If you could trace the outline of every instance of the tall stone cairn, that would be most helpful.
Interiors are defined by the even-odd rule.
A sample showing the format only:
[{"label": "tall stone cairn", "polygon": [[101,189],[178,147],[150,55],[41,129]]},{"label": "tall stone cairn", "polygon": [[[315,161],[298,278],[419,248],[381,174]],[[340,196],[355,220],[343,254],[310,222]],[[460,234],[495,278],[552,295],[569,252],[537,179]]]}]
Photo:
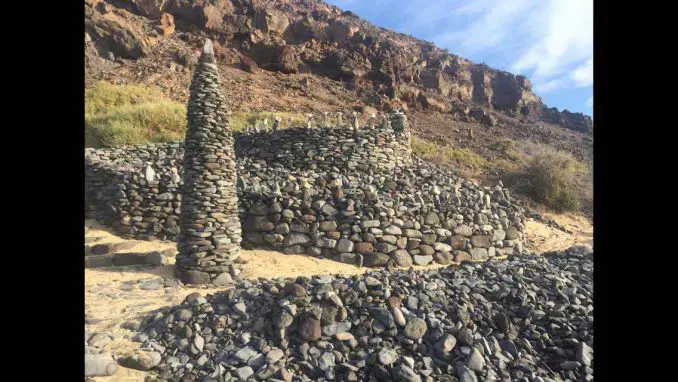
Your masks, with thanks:
[{"label": "tall stone cairn", "polygon": [[237,174],[233,138],[228,120],[225,99],[223,95],[211,41],[207,40],[205,44],[191,83],[187,117],[188,125],[185,142],[182,200],[176,269],[177,277],[187,284],[208,284],[223,285],[239,273],[239,264],[234,263],[240,254],[241,232],[236,191]]}]

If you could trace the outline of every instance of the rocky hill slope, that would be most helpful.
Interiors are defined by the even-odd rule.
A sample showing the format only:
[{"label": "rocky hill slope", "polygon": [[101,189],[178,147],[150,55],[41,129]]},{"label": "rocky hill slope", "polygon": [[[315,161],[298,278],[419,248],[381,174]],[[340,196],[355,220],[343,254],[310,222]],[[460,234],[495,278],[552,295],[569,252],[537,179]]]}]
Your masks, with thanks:
[{"label": "rocky hill slope", "polygon": [[555,125],[589,135],[593,127],[591,118],[582,114],[548,108],[532,90],[531,82],[525,77],[497,70],[449,53],[428,42],[376,26],[351,13],[317,0],[108,0],[86,0],[86,82],[105,79],[115,82],[145,82],[159,86],[177,100],[185,101],[191,67],[196,59],[196,50],[203,38],[209,37],[217,41],[217,54],[227,78],[232,79],[231,102],[240,107],[257,108],[262,106],[313,110],[329,106],[366,107],[387,111],[398,108],[448,115],[458,122],[476,122],[491,126],[524,124]]}]

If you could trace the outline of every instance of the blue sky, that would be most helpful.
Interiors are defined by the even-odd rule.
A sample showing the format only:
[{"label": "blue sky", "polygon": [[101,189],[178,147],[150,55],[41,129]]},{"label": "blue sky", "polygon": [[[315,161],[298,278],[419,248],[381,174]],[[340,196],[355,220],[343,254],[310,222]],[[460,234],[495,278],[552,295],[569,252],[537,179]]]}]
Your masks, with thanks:
[{"label": "blue sky", "polygon": [[376,25],[387,28],[425,40],[434,42],[437,46],[477,63],[483,62],[492,67],[527,76],[533,82],[533,90],[548,106],[593,115],[593,0],[353,0],[324,0],[328,3],[353,12]]}]

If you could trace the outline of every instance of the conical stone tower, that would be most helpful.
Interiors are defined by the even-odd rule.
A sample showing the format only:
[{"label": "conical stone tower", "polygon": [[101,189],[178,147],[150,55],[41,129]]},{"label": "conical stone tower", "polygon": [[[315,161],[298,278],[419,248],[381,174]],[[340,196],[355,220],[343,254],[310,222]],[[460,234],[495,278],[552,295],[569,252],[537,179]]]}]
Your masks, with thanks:
[{"label": "conical stone tower", "polygon": [[228,120],[225,99],[221,90],[220,79],[211,41],[207,39],[197,66],[190,88],[187,118],[188,125],[185,141],[182,199],[176,268],[177,277],[187,284],[212,284],[221,285],[231,280],[237,273],[238,266],[235,262],[240,253],[241,232],[236,191],[237,174],[233,139]]}]

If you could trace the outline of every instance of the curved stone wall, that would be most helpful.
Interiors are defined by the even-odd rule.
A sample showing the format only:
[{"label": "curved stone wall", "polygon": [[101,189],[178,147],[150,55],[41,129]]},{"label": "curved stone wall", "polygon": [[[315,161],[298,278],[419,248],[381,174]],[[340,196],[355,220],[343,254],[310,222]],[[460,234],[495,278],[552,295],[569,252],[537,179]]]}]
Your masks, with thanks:
[{"label": "curved stone wall", "polygon": [[[427,264],[431,262],[446,263],[471,259],[480,260],[499,255],[522,252],[523,210],[502,187],[481,187],[410,155],[409,132],[397,134],[391,130],[344,128],[311,129],[299,128],[249,134],[234,133],[238,176],[237,192],[244,247],[267,247],[290,253],[301,253],[369,266]],[[183,150],[181,142],[114,149],[86,149],[86,200],[88,216],[112,227],[122,235],[142,239],[175,239],[179,231],[178,224]]]}]

